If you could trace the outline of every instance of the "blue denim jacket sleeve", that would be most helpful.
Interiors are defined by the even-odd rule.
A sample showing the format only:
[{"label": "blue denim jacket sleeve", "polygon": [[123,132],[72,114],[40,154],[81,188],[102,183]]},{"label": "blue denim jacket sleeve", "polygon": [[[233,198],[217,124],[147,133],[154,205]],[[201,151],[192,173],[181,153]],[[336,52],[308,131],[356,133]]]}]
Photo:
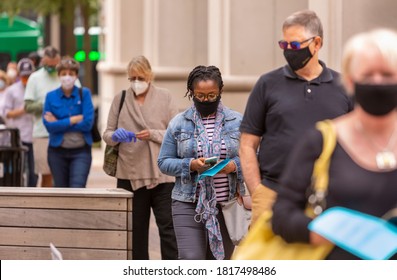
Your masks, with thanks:
[{"label": "blue denim jacket sleeve", "polygon": [[182,181],[191,180],[190,167],[190,163],[193,158],[178,158],[177,152],[178,144],[176,139],[173,134],[173,127],[175,126],[175,122],[171,122],[165,134],[161,147],[158,159],[158,165],[160,169],[163,173],[168,175],[177,177],[181,177]]},{"label": "blue denim jacket sleeve", "polygon": [[241,183],[242,183],[244,179],[243,178],[241,167],[240,157],[238,156],[235,157],[231,159],[235,162],[236,166],[236,169],[237,181]]}]

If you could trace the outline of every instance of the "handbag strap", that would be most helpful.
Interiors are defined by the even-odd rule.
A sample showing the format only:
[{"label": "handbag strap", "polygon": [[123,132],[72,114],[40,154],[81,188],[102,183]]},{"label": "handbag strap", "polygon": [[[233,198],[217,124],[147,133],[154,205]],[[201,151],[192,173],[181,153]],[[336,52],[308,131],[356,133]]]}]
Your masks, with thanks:
[{"label": "handbag strap", "polygon": [[336,145],[336,132],[334,127],[330,120],[327,120],[316,123],[316,128],[322,133],[323,139],[323,147],[322,152],[320,156],[316,161],[313,169],[314,187],[316,191],[321,191],[326,192],[328,187],[329,175],[328,170],[329,172],[330,159]]},{"label": "handbag strap", "polygon": [[116,128],[118,125],[118,120],[121,110],[123,106],[126,94],[126,91],[124,90],[123,89],[120,102],[119,107],[117,119],[117,123]]},{"label": "handbag strap", "polygon": [[124,90],[123,89],[122,94],[119,106],[119,110],[118,111],[120,115],[121,109],[122,109],[126,94],[126,91]]},{"label": "handbag strap", "polygon": [[322,133],[323,139],[323,148],[319,158],[315,161],[313,169],[312,180],[312,187],[314,192],[309,199],[309,204],[315,205],[313,208],[314,215],[318,215],[324,210],[325,206],[325,198],[327,194],[328,185],[329,181],[329,173],[330,159],[332,155],[336,145],[336,131],[331,121],[329,120],[324,120],[316,123],[316,128]]}]

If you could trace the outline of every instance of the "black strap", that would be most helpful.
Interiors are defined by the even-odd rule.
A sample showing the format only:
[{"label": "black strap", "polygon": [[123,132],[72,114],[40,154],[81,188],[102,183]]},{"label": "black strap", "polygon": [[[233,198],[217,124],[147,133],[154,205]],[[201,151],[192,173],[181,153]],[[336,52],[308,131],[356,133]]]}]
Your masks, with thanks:
[{"label": "black strap", "polygon": [[126,94],[126,91],[124,90],[123,89],[121,99],[119,107],[119,115],[121,111],[121,109],[122,109]]},{"label": "black strap", "polygon": [[123,106],[124,100],[125,100],[126,92],[124,89],[122,92],[121,100],[120,101],[118,115],[117,119],[117,123],[116,128],[118,127],[118,123],[119,115]]}]

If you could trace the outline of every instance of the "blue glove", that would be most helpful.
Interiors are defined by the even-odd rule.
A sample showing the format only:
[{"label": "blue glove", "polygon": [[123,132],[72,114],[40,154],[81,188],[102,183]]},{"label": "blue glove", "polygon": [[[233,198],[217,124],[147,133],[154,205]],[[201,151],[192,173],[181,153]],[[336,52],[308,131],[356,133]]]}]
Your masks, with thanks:
[{"label": "blue glove", "polygon": [[112,141],[117,142],[131,142],[134,137],[135,141],[133,142],[136,142],[136,139],[135,134],[132,132],[128,131],[123,128],[119,128],[113,133],[112,137]]}]

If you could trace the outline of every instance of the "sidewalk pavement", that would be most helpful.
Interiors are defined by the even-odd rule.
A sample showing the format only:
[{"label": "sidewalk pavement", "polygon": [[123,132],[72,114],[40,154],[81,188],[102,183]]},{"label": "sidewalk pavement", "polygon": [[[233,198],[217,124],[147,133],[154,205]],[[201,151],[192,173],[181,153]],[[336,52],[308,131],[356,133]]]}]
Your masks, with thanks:
[{"label": "sidewalk pavement", "polygon": [[[87,188],[116,188],[116,178],[108,176],[102,169],[103,161],[103,151],[99,148],[92,148],[92,163],[90,172],[87,184]],[[152,213],[151,217],[149,233],[149,253],[150,259],[157,260],[161,259],[160,247],[160,243],[158,234],[158,230],[156,225],[153,213]]]}]

